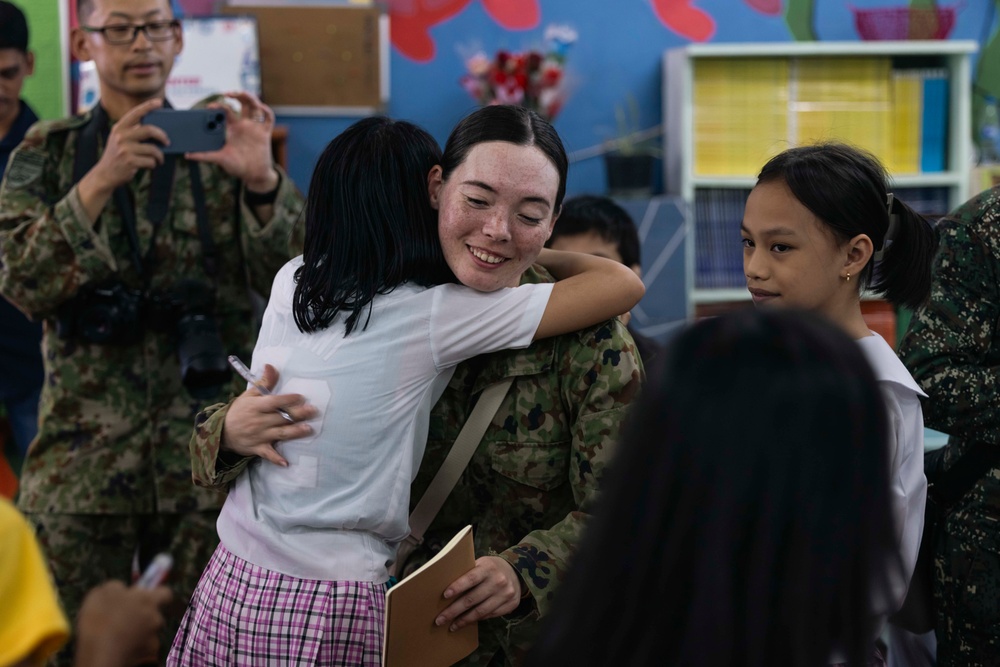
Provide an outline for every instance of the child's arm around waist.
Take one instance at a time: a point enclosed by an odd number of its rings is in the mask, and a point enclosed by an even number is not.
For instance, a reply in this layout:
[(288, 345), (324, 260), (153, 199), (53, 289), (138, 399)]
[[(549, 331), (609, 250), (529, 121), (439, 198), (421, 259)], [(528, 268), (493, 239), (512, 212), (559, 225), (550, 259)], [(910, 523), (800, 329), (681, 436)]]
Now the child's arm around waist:
[(626, 313), (639, 302), (645, 291), (642, 281), (630, 268), (616, 261), (582, 253), (543, 249), (537, 261), (557, 279), (537, 330), (534, 336), (535, 340), (572, 332)]

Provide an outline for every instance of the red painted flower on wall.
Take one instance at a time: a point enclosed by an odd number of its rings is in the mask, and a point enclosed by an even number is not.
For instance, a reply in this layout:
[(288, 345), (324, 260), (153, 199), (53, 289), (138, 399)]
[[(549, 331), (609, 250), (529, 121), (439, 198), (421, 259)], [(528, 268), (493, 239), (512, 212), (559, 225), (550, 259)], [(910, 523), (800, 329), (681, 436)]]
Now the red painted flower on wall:
[[(436, 46), (430, 34), (430, 28), (462, 13), (474, 0), (387, 0), (391, 23), (391, 43), (402, 55), (419, 62), (428, 62), (435, 57)], [(669, 29), (680, 36), (693, 41), (707, 41), (715, 34), (716, 19), (695, 5), (699, 0), (649, 0), (657, 17)], [(487, 13), (500, 26), (509, 30), (528, 30), (538, 26), (541, 18), (540, 0), (479, 0)], [(783, 9), (783, 0), (744, 0), (748, 6), (765, 15), (778, 16)]]
[[(700, 42), (707, 41), (714, 35), (716, 24), (714, 18), (705, 11), (694, 6), (697, 0), (651, 0), (655, 14), (666, 27), (680, 36), (690, 40)], [(782, 10), (783, 0), (745, 0), (746, 4), (762, 14), (774, 16), (779, 15)]]
[[(435, 52), (435, 44), (429, 33), (430, 28), (445, 21), (462, 12), (473, 0), (388, 0), (392, 44), (402, 55), (419, 62), (427, 62), (433, 59)], [(509, 30), (525, 30), (537, 27), (540, 21), (540, 8), (537, 0), (481, 0), (485, 10), (500, 26)]]

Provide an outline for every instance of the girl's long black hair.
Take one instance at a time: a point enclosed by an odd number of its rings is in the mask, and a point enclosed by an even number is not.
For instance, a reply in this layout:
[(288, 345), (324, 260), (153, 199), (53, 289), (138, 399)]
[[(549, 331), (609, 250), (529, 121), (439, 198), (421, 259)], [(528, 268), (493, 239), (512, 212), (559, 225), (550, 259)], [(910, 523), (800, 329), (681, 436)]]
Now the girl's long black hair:
[(304, 265), (297, 271), (293, 307), (294, 320), (302, 333), (326, 329), (340, 313), (346, 314), (345, 335), (353, 332), (366, 308), (369, 314), (360, 328), (365, 329), (371, 314), (371, 302), (376, 295), (387, 293), (407, 281), (428, 287), (455, 280), (442, 253), (437, 230), (437, 212), (430, 207), (427, 182), (428, 172), (441, 161), (440, 147), (426, 131), (411, 123), (379, 116), (359, 120), (331, 141), (321, 155), (312, 176), (305, 209), (305, 236)]
[(866, 664), (876, 627), (874, 601), (885, 598), (898, 568), (888, 486), (887, 416), (878, 384), (859, 346), (838, 328), (812, 314), (788, 310), (746, 309), (703, 321), (679, 334), (655, 366), (632, 410), (588, 527), (565, 581), (554, 591), (553, 610), (526, 667), (640, 665), (723, 667), (815, 666), (826, 664), (834, 650), (844, 650), (852, 664)]

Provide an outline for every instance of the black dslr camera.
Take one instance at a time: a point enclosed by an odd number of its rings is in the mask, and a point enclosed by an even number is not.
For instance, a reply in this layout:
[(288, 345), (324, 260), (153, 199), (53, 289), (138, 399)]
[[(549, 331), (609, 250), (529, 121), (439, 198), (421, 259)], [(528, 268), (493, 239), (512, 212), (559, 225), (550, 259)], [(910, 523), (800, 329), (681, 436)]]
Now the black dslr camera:
[(207, 285), (198, 281), (180, 281), (168, 292), (145, 293), (128, 287), (119, 281), (115, 280), (83, 290), (60, 309), (57, 319), (57, 332), (63, 339), (75, 339), (92, 344), (122, 346), (137, 343), (145, 330), (174, 331), (183, 384), (194, 397), (203, 398), (211, 397), (230, 377), (227, 355), (214, 314), (215, 292)]
[(84, 289), (74, 298), (60, 307), (57, 319), (57, 332), (63, 339), (75, 339), (94, 344), (121, 346), (136, 343), (142, 336), (141, 322), (144, 298), (142, 292), (132, 289), (117, 281), (113, 281)]

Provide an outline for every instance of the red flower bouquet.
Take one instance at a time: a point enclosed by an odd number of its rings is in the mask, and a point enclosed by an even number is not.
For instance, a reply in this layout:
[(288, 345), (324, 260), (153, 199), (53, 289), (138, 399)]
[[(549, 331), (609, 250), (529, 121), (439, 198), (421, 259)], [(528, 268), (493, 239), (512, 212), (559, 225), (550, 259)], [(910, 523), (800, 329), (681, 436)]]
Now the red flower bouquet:
[(522, 52), (512, 52), (500, 50), (491, 61), (481, 50), (466, 60), (467, 73), (460, 81), (465, 90), (481, 105), (501, 104), (514, 104), (532, 109), (547, 119), (552, 120), (562, 108), (566, 97), (565, 72), (566, 54), (570, 45), (576, 40), (576, 32), (565, 26), (551, 26), (545, 31), (546, 51), (530, 50)]

